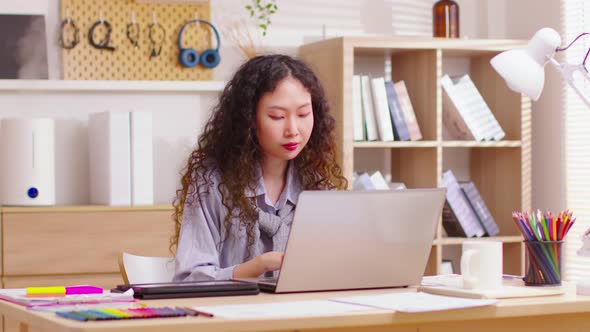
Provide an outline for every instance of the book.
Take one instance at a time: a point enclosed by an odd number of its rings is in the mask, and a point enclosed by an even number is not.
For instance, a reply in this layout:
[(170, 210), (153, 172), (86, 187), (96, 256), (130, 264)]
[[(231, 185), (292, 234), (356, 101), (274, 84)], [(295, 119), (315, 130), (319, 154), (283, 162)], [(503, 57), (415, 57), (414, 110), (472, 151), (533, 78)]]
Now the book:
[(389, 190), (391, 189), (388, 183), (381, 173), (380, 171), (375, 171), (370, 177), (371, 180), (376, 190)]
[(363, 113), (363, 109), (361, 91), (361, 77), (358, 75), (354, 75), (352, 83), (352, 99), (353, 121), (353, 126), (354, 130), (353, 135), (353, 139), (356, 141), (362, 141), (366, 140), (365, 125), (365, 121)]
[(484, 235), (485, 231), (478, 218), (464, 195), (458, 182), (451, 170), (448, 170), (443, 173), (442, 180), (443, 187), (447, 188), (445, 207), (443, 207), (443, 226), (448, 236), (473, 237), (480, 237)]
[(411, 140), (414, 141), (422, 139), (422, 136), (409, 95), (404, 80), (394, 83), (394, 88), (402, 111), (404, 115), (404, 119), (409, 131)]
[(370, 88), (370, 80), (368, 76), (362, 74), (361, 79), (361, 96), (363, 109), (363, 113), (365, 121), (367, 137), (367, 141), (375, 141), (379, 139), (377, 125), (375, 117), (372, 94)]
[(375, 114), (379, 136), (381, 141), (394, 141), (394, 134), (387, 98), (385, 87), (385, 81), (383, 77), (371, 78), (371, 89)]
[(140, 205), (153, 205), (154, 201), (153, 142), (153, 133), (152, 114), (148, 112), (140, 112), (134, 111), (130, 113), (130, 146), (131, 162), (130, 166), (131, 186), (131, 205), (137, 206)]
[(499, 234), (499, 228), (488, 208), (472, 180), (460, 183), (460, 186), (470, 205), (475, 212), (480, 222), (489, 236), (495, 236)]
[(385, 85), (386, 95), (388, 103), (390, 114), (391, 119), (393, 126), (394, 135), (394, 139), (398, 141), (407, 141), (411, 140), (410, 134), (404, 118), (403, 112), (400, 105), (394, 85), (393, 81), (385, 81)]
[(353, 190), (374, 190), (376, 189), (368, 173), (362, 173), (354, 178), (353, 185)]
[(488, 139), (497, 141), (502, 139), (505, 135), (505, 133), (501, 127), (477, 88), (469, 75), (463, 75), (457, 82), (455, 85), (458, 92), (463, 100), (464, 107), (471, 110), (474, 112), (477, 120), (477, 127), (482, 131), (484, 136)]
[(499, 140), (506, 136), (504, 132), (475, 85), (468, 75), (464, 75), (455, 82), (447, 75), (441, 78), (441, 83), (443, 90), (443, 124), (445, 131), (443, 135), (445, 139), (468, 140), (475, 140), (479, 141), (490, 140)]
[(89, 114), (88, 133), (90, 177), (90, 202), (94, 204), (120, 206), (131, 206), (131, 176), (130, 171), (131, 163), (130, 140), (130, 119), (129, 112), (102, 112)]
[(449, 76), (447, 74), (441, 78), (441, 84), (443, 92), (443, 113), (444, 139), (459, 140), (482, 140), (485, 138), (478, 136), (476, 137), (474, 132), (475, 128), (472, 129), (468, 123), (468, 119), (465, 118), (470, 116), (468, 115), (464, 115), (457, 96), (456, 97), (454, 84)]

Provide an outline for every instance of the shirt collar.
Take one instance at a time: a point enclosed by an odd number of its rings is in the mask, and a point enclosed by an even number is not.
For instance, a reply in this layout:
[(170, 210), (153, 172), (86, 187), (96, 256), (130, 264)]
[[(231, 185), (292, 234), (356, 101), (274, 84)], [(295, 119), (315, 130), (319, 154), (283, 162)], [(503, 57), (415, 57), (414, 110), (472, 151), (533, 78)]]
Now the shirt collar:
[[(289, 161), (287, 170), (286, 181), (286, 185), (277, 202), (277, 206), (283, 205), (284, 199), (294, 205), (297, 204), (298, 197), (301, 191), (301, 187), (293, 161)], [(265, 196), (262, 198), (266, 199), (266, 192), (260, 164), (257, 164), (255, 172), (255, 177), (253, 181), (253, 188), (246, 188), (245, 195), (247, 197), (254, 197)]]

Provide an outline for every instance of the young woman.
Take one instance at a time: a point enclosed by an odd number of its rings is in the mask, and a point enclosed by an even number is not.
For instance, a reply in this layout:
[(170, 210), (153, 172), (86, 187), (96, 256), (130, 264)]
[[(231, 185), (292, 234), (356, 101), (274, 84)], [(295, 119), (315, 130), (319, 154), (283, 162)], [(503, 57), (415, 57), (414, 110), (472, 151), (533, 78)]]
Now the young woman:
[(176, 269), (174, 281), (255, 277), (280, 268), (284, 251), (299, 193), (303, 190), (346, 189), (347, 182), (335, 160), (335, 146), (333, 134), (335, 122), (329, 112), (329, 107), (319, 80), (307, 65), (300, 61), (285, 55), (268, 55), (253, 58), (243, 65), (229, 82), (220, 97), (219, 102), (198, 141), (198, 146), (190, 155), (181, 180), (182, 188), (178, 190), (175, 202), (175, 233), (171, 240), (171, 249), (176, 251)]

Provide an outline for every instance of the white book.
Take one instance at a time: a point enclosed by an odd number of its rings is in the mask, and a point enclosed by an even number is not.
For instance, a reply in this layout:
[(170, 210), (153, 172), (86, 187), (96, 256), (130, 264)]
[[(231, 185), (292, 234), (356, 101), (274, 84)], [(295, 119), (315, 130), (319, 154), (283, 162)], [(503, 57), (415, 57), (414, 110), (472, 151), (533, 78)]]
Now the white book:
[(380, 171), (376, 171), (370, 177), (373, 184), (376, 190), (389, 190), (391, 189), (388, 183), (383, 176)]
[(368, 76), (364, 75), (361, 78), (361, 94), (362, 98), (363, 112), (365, 119), (367, 138), (368, 141), (375, 141), (379, 139), (377, 126), (376, 122), (374, 109), (372, 95), (370, 88), (370, 80)]
[(353, 182), (353, 190), (374, 190), (376, 189), (368, 173), (362, 173), (355, 178)]
[(477, 119), (477, 124), (487, 138), (493, 140), (501, 140), (505, 135), (505, 133), (501, 127), (477, 88), (471, 79), (469, 75), (465, 75), (459, 79), (455, 85), (458, 90), (464, 93), (465, 99), (464, 104), (468, 109), (472, 109)]
[(154, 202), (153, 141), (153, 131), (152, 114), (148, 112), (140, 112), (134, 111), (129, 113), (131, 121), (130, 138), (131, 166), (131, 205), (152, 205)]
[(383, 77), (371, 78), (371, 89), (375, 114), (379, 136), (382, 141), (394, 141), (394, 136), (391, 118), (389, 108), (385, 86), (385, 80)]
[(102, 112), (89, 115), (88, 131), (90, 174), (90, 200), (92, 204), (125, 206), (131, 204), (131, 195), (130, 184), (131, 180), (130, 167), (130, 118), (128, 112)]
[(444, 75), (441, 80), (441, 84), (443, 89), (443, 121), (446, 128), (452, 131), (455, 139), (468, 140), (473, 140), (482, 141), (486, 139), (481, 130), (478, 129), (477, 120), (473, 112), (472, 112), (464, 106), (465, 97), (461, 95), (463, 92), (456, 88), (455, 84), (448, 75)]
[(353, 121), (354, 134), (353, 139), (356, 141), (365, 141), (365, 122), (363, 114), (362, 98), (361, 93), (361, 77), (358, 75), (354, 75), (352, 83), (352, 99)]

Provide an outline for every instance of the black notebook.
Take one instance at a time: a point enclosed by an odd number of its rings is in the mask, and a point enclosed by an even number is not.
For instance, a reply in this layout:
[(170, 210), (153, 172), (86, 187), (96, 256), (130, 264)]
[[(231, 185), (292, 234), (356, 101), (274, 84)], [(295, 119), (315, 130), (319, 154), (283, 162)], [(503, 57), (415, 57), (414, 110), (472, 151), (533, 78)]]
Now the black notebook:
[(134, 297), (140, 299), (155, 299), (176, 298), (199, 297), (226, 296), (249, 295), (254, 295), (259, 293), (258, 285), (254, 283), (232, 280), (213, 280), (209, 281), (172, 282), (156, 283), (147, 283), (139, 284), (119, 285), (110, 291), (115, 292), (124, 292), (131, 288), (134, 292)]

